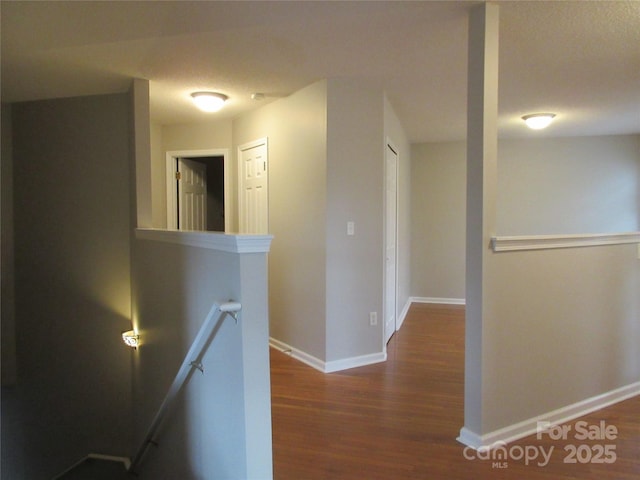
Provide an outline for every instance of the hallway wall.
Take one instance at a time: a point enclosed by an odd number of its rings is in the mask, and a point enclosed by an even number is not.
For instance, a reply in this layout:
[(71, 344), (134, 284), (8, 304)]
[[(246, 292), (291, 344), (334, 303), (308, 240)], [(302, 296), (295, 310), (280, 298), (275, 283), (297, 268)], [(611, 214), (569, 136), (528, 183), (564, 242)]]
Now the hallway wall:
[(130, 97), (126, 94), (108, 95), (13, 104), (13, 149), (15, 193), (15, 277), (18, 384), (2, 390), (2, 475), (16, 480), (52, 477), (91, 451), (120, 455), (128, 454), (131, 442), (131, 351), (122, 344), (121, 332), (130, 328), (130, 214), (129, 139)]
[[(498, 140), (498, 178), (497, 235), (567, 234), (636, 231), (640, 228), (640, 135)], [(417, 297), (464, 298), (465, 244), (466, 156), (465, 141), (412, 145), (411, 207), (412, 211), (412, 295)]]
[(326, 348), (325, 328), (326, 306), (326, 246), (325, 241), (326, 203), (326, 112), (327, 82), (320, 81), (234, 120), (233, 127), (234, 152), (238, 146), (264, 137), (268, 137), (269, 175), (269, 231), (274, 237), (269, 260), (270, 336), (301, 350), (318, 359), (324, 360)]

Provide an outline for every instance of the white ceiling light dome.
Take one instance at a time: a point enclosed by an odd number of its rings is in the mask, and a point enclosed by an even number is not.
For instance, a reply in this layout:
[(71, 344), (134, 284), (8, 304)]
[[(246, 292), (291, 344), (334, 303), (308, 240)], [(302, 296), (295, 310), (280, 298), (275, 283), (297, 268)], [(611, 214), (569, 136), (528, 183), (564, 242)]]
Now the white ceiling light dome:
[(536, 113), (534, 114), (529, 114), (522, 117), (528, 127), (535, 130), (543, 129), (550, 125), (556, 115), (552, 113)]
[(228, 98), (226, 95), (215, 92), (199, 91), (190, 94), (194, 102), (199, 109), (206, 112), (216, 112), (221, 109)]

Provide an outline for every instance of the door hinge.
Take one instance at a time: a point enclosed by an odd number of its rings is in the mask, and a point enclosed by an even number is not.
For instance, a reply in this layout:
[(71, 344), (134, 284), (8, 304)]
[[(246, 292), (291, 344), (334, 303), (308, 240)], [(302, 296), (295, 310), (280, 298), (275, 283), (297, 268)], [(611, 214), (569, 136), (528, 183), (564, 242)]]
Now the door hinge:
[(180, 173), (179, 171), (175, 173), (175, 176), (176, 180), (181, 180), (181, 171)]

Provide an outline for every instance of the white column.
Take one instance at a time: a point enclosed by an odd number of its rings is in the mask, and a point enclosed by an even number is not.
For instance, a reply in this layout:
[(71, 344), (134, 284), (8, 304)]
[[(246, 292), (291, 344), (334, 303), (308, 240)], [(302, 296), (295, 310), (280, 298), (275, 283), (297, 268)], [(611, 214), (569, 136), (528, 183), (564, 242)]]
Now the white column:
[(242, 301), (241, 321), (243, 353), (244, 408), (245, 418), (246, 471), (248, 480), (266, 480), (273, 479), (271, 409), (270, 378), (269, 343), (269, 324), (267, 278), (267, 253), (241, 253), (239, 260)]
[(135, 227), (142, 228), (152, 227), (151, 174), (151, 157), (149, 89), (149, 80), (134, 79), (132, 87), (132, 105), (133, 113), (132, 117), (134, 141), (134, 160), (135, 188), (133, 192), (135, 196), (132, 203), (136, 208), (135, 216), (136, 222)]
[(489, 3), (472, 8), (469, 19), (468, 60), (467, 186), (466, 259), (466, 321), (465, 372), (465, 423), (458, 440), (469, 445), (478, 446), (483, 430), (483, 349), (484, 343), (483, 326), (486, 315), (487, 265), (490, 254), (490, 240), (495, 228), (495, 215), (497, 171), (498, 59), (499, 11), (498, 5)]

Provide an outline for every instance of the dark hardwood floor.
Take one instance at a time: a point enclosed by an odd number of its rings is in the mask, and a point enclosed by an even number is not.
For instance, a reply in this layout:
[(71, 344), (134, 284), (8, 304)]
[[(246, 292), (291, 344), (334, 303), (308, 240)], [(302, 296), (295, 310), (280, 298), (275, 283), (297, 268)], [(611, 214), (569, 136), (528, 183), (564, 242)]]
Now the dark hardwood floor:
[[(505, 462), (488, 459), (465, 459), (463, 445), (456, 441), (463, 418), (464, 307), (432, 305), (413, 305), (401, 329), (388, 344), (388, 362), (330, 374), (323, 374), (272, 348), (271, 358), (274, 476), (275, 480), (309, 480), (496, 479), (640, 479), (640, 397), (636, 397), (571, 422), (572, 428), (579, 419), (596, 426), (602, 420), (618, 429), (617, 439), (610, 441), (557, 441), (528, 437), (508, 446), (509, 457)], [(579, 463), (598, 456), (598, 444), (612, 444), (597, 458), (616, 460), (612, 463)], [(575, 457), (578, 463), (563, 463), (571, 452), (564, 449), (568, 444), (583, 445)], [(532, 456), (534, 448), (540, 456), (531, 462), (515, 458), (527, 448)], [(553, 446), (550, 459), (545, 466), (541, 448), (548, 454)]]

